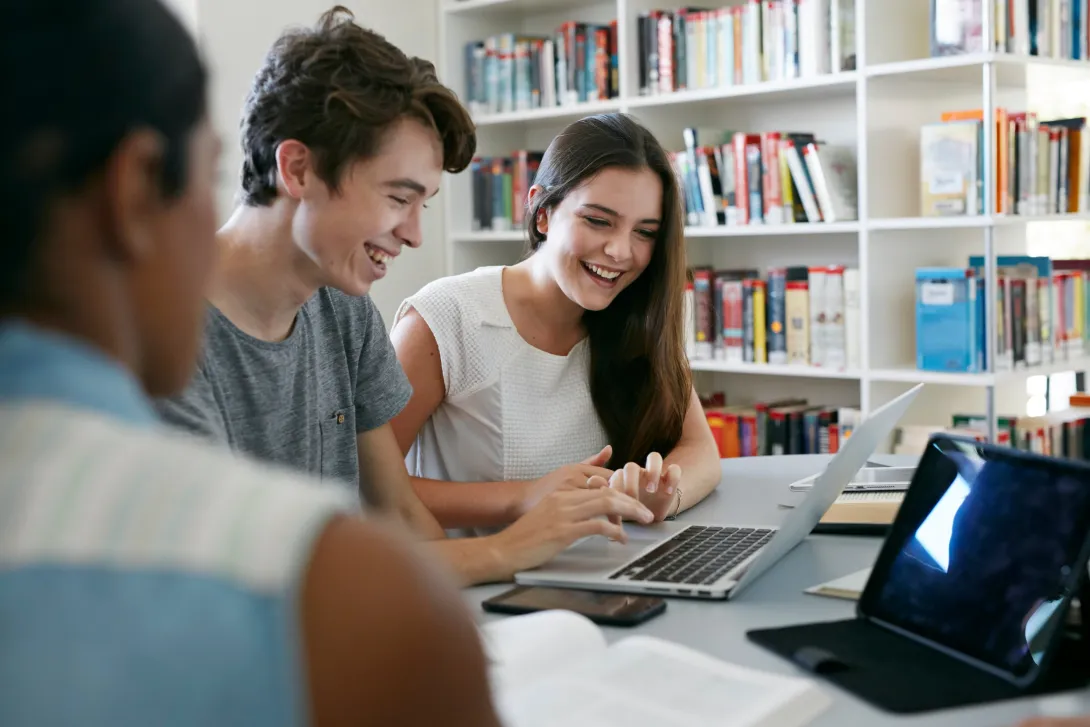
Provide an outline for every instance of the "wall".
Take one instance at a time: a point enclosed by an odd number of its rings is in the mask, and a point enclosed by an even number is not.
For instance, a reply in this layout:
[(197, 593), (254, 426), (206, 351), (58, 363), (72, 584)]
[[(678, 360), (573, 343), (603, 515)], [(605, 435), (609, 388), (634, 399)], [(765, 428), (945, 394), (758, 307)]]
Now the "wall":
[[(223, 179), (219, 197), (221, 217), (226, 219), (233, 207), (241, 158), (238, 140), (238, 123), (243, 102), (253, 76), (272, 42), (285, 27), (313, 24), (323, 12), (336, 3), (332, 0), (166, 0), (186, 15), (195, 18), (202, 47), (213, 73), (212, 108), (213, 119), (224, 140)], [(354, 13), (359, 23), (375, 29), (408, 54), (436, 60), (438, 55), (436, 0), (400, 0), (395, 3), (379, 0), (340, 0), (342, 4)], [(391, 265), (387, 277), (374, 287), (372, 295), (388, 326), (399, 303), (431, 280), (441, 276), (444, 270), (440, 207), (437, 200), (425, 211), (423, 223), (424, 243), (420, 249), (407, 251)]]

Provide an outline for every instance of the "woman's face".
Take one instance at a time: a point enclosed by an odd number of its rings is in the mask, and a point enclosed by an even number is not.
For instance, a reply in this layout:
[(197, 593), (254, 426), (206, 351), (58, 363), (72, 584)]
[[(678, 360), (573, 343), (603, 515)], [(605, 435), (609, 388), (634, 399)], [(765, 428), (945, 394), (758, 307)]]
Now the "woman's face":
[(607, 168), (574, 189), (553, 209), (539, 212), (537, 227), (547, 237), (538, 254), (544, 254), (550, 272), (567, 297), (586, 310), (601, 310), (609, 306), (617, 295), (641, 275), (650, 262), (662, 217), (662, 183), (650, 169)]

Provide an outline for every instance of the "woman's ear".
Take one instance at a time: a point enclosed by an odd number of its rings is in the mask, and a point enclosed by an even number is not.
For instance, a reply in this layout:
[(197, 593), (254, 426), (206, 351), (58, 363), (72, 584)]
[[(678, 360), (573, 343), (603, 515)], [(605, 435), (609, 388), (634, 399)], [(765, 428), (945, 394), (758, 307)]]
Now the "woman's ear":
[(547, 234), (548, 230), (548, 209), (541, 208), (536, 212), (535, 226), (539, 233), (543, 234)]
[[(548, 229), (548, 210), (543, 207), (536, 210), (534, 224), (538, 232), (542, 234), (546, 234)], [(527, 207), (532, 209), (534, 199), (544, 192), (542, 185), (533, 185), (530, 189), (527, 196)]]

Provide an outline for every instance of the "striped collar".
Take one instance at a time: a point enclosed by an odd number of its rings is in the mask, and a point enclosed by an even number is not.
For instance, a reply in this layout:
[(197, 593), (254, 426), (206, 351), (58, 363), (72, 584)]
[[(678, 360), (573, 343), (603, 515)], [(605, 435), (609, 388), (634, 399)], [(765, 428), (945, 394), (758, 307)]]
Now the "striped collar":
[(32, 400), (56, 402), (101, 413), (140, 426), (153, 426), (159, 421), (148, 398), (132, 374), (88, 343), (67, 335), (47, 330), (21, 320), (5, 320), (0, 323), (0, 404)]

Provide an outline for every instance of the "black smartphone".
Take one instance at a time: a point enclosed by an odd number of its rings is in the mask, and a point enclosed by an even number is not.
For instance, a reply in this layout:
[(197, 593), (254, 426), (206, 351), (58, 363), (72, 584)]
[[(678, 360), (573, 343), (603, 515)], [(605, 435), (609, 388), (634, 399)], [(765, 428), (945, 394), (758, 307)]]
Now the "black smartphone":
[(662, 613), (667, 605), (663, 598), (589, 591), (576, 589), (519, 586), (482, 602), (482, 608), (490, 613), (522, 614), (555, 609), (569, 610), (582, 615), (598, 624), (625, 627), (638, 625)]

